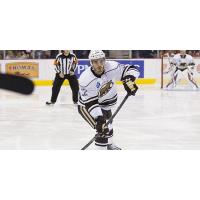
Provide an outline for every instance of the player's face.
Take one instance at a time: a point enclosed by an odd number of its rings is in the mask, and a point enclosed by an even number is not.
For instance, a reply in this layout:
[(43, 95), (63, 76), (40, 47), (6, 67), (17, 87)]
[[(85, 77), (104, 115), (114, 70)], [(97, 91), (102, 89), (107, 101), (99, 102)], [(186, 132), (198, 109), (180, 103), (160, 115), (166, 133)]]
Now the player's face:
[(181, 52), (180, 50), (180, 55), (183, 56), (187, 55), (186, 54), (186, 51), (182, 50)]
[(105, 58), (99, 58), (101, 59), (92, 60), (92, 66), (96, 74), (101, 75), (104, 71), (105, 62)]
[(67, 57), (69, 55), (70, 51), (71, 50), (64, 50), (64, 53)]

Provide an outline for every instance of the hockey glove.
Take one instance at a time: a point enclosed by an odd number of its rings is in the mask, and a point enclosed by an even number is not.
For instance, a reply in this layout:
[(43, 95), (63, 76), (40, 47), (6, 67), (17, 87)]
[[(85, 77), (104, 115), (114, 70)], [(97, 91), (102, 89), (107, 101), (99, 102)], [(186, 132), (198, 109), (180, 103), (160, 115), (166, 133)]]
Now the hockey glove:
[(96, 120), (96, 128), (98, 136), (103, 137), (107, 136), (105, 135), (108, 134), (109, 130), (108, 127), (105, 127), (106, 121), (104, 117), (102, 116), (98, 116), (98, 118)]
[(135, 79), (136, 78), (130, 75), (127, 76), (125, 76), (122, 81), (123, 81), (123, 84), (125, 89), (129, 95), (135, 95), (136, 91), (137, 93), (138, 87), (135, 83), (134, 84)]

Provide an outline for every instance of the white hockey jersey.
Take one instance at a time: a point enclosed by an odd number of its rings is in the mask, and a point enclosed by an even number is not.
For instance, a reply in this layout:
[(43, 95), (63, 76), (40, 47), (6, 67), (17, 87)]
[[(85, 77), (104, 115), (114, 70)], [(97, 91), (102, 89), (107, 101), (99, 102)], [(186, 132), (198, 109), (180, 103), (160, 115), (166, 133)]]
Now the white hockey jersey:
[(188, 68), (188, 66), (195, 65), (194, 61), (192, 57), (193, 56), (191, 56), (187, 54), (184, 56), (179, 55), (181, 54), (177, 54), (172, 58), (171, 63), (177, 67), (179, 69), (183, 70)]
[(117, 100), (117, 93), (115, 83), (115, 81), (120, 80), (124, 77), (128, 75), (131, 75), (138, 79), (140, 73), (139, 72), (134, 66), (127, 65), (123, 65), (115, 61), (106, 61), (105, 64), (104, 73), (100, 76), (96, 75), (93, 71), (91, 67), (90, 67), (84, 71), (81, 75), (79, 79), (79, 105), (84, 106), (86, 107), (89, 112), (92, 116), (92, 117), (96, 118), (103, 115), (101, 109), (107, 110), (112, 108), (112, 106), (116, 104)]

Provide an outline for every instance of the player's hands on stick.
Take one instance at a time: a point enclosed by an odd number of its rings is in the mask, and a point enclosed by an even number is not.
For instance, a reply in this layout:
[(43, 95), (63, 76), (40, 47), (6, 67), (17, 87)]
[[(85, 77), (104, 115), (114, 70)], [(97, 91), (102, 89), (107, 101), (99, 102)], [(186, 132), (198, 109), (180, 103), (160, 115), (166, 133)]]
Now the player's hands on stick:
[(127, 75), (129, 76), (125, 76), (123, 79), (123, 84), (125, 89), (129, 95), (135, 95), (138, 89), (138, 87), (135, 83), (135, 81), (134, 83), (135, 79), (133, 76)]
[(108, 132), (109, 132), (108, 127), (105, 126), (106, 122), (105, 118), (102, 116), (98, 116), (98, 118), (96, 120), (97, 124), (96, 122), (96, 128), (98, 135), (98, 136), (103, 137), (105, 137)]

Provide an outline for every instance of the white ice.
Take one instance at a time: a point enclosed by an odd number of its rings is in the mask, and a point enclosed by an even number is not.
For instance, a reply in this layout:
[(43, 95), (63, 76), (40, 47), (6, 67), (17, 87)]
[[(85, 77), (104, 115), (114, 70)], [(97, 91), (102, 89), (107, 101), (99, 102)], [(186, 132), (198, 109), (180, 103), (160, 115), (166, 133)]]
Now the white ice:
[[(140, 149), (200, 149), (200, 91), (165, 91), (149, 87), (141, 87), (136, 96), (129, 98), (116, 117), (113, 124), (115, 137), (114, 138), (116, 144), (125, 150)], [(73, 105), (71, 98), (71, 93), (70, 88), (64, 86), (60, 92), (58, 100), (54, 106), (46, 106), (45, 102), (50, 99), (51, 91), (51, 87), (37, 87), (32, 95), (25, 96), (10, 92), (0, 90), (0, 149), (60, 149), (79, 150), (94, 136), (95, 132), (82, 118), (77, 111), (77, 107)], [(122, 101), (125, 93), (121, 86), (118, 86), (119, 95), (118, 104)], [(94, 145), (90, 145), (89, 149), (94, 149)]]

